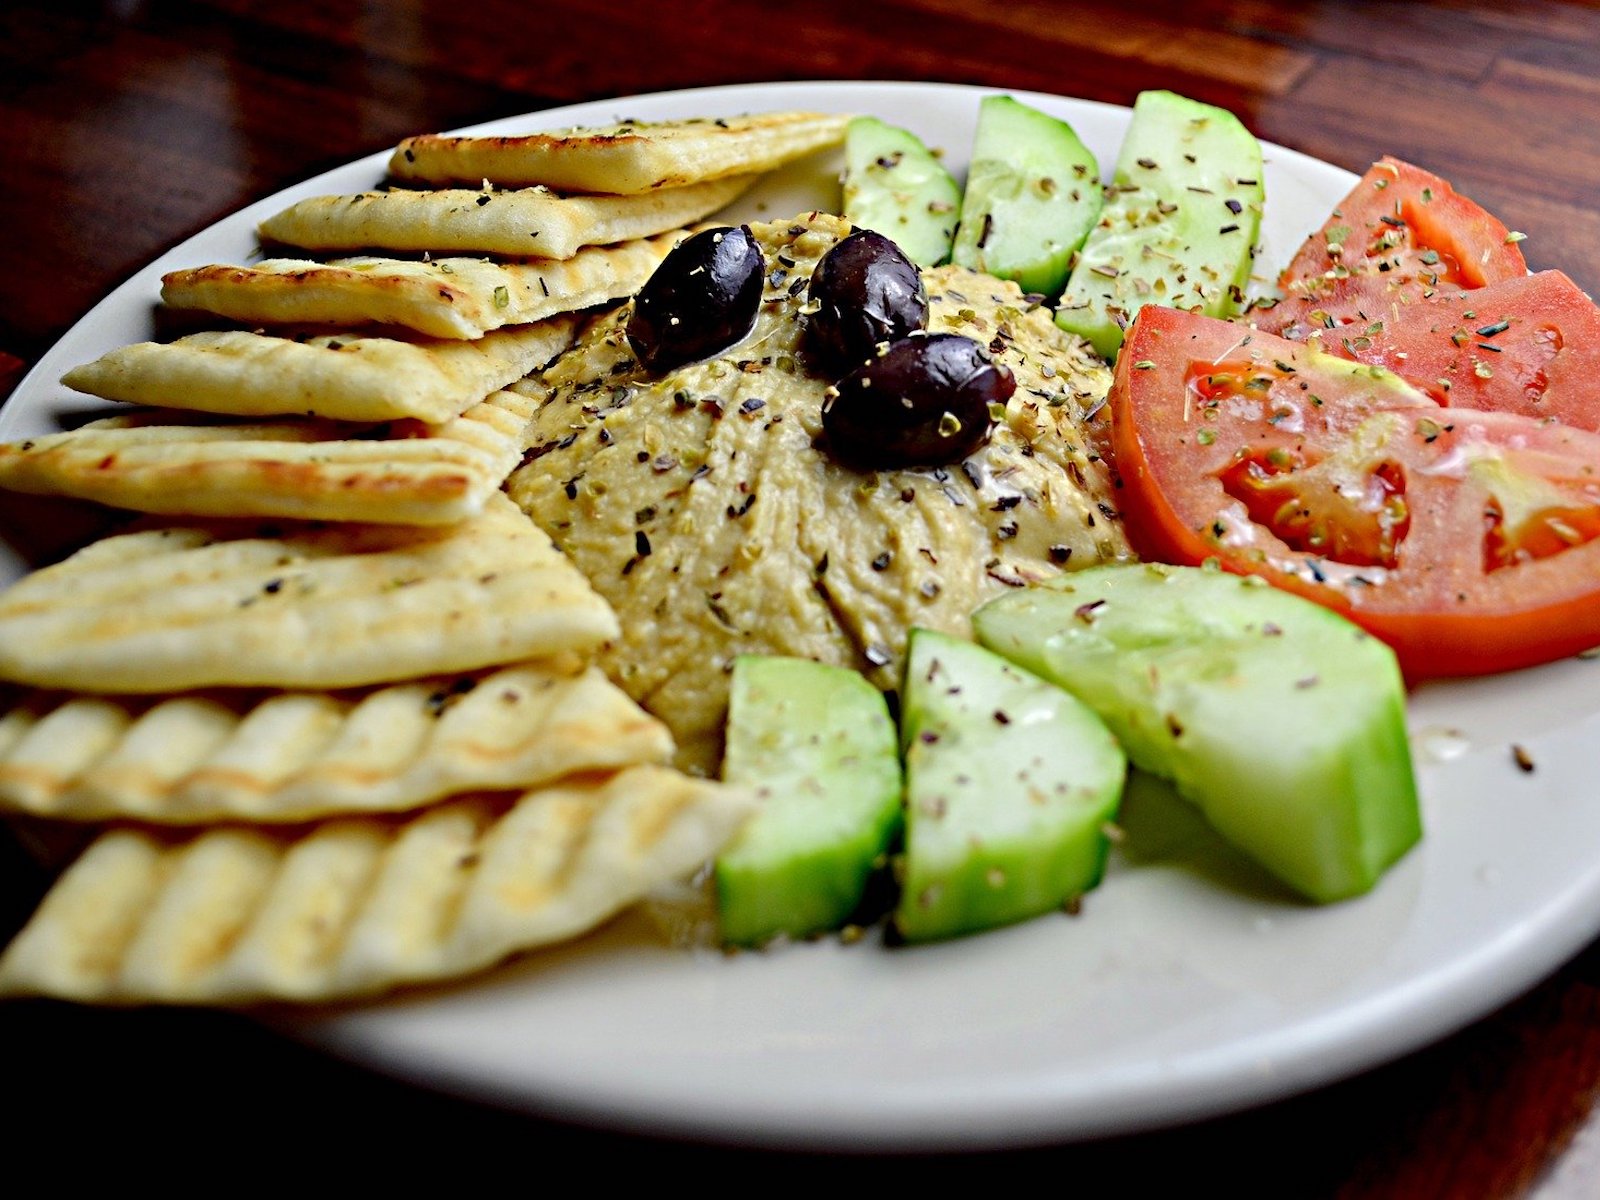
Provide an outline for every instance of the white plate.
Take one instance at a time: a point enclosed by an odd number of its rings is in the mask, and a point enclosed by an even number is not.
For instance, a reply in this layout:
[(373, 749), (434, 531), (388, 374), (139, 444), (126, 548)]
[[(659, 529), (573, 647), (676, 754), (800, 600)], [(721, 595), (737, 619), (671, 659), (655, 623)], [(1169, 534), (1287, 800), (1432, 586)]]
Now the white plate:
[[(667, 949), (640, 918), (629, 918), (575, 946), (529, 959), (469, 984), (281, 1022), (284, 1030), (385, 1071), (503, 1104), (621, 1127), (785, 1145), (876, 1147), (993, 1146), (1134, 1130), (1278, 1098), (1375, 1064), (1444, 1034), (1499, 1005), (1577, 951), (1600, 927), (1600, 821), (1590, 749), (1600, 731), (1600, 663), (1572, 660), (1530, 672), (1425, 689), (1411, 703), (1428, 835), (1369, 897), (1322, 909), (1300, 906), (1253, 880), (1202, 832), (1176, 833), (1158, 860), (1135, 867), (1119, 856), (1079, 918), (1056, 917), (936, 947), (887, 950), (874, 939), (849, 947), (830, 941), (735, 957)], [(295, 198), (374, 185), (384, 162), (375, 155), (258, 203), (171, 251), (112, 294), (48, 353), (0, 416), (0, 438), (51, 429), (57, 414), (86, 406), (54, 382), (65, 369), (148, 333), (160, 273), (178, 267), (251, 257), (255, 222)], [(982, 90), (918, 84), (789, 84), (703, 90), (589, 104), (483, 126), (484, 132), (790, 108), (867, 112), (917, 131), (962, 170)], [(1348, 172), (1269, 145), (1263, 264), (1276, 267), (1349, 187)], [(779, 216), (836, 202), (835, 159), (785, 172), (742, 203), (739, 217)], [(1083, 101), (1024, 94), (1022, 99), (1070, 120), (1104, 165), (1113, 160), (1128, 111)], [(1519, 771), (1510, 744), (1526, 747), (1538, 769)], [(1270, 737), (1270, 730), (1241, 728), (1240, 737)], [(1135, 803), (1129, 821), (1160, 804)]]

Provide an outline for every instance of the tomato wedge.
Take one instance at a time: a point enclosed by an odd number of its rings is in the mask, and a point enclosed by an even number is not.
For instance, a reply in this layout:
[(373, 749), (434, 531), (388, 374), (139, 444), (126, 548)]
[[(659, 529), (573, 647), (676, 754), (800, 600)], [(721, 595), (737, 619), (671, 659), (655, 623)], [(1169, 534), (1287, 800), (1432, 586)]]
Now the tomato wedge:
[(1600, 644), (1600, 435), (1517, 414), (1445, 408), (1382, 367), (1350, 362), (1307, 345), (1173, 309), (1146, 307), (1128, 333), (1110, 394), (1111, 440), (1129, 536), (1144, 555), (1188, 565), (1215, 558), (1228, 570), (1259, 576), (1341, 612), (1393, 646), (1409, 678), (1480, 674), (1550, 661)]
[(1473, 291), (1452, 293), (1370, 314), (1371, 321), (1318, 334), (1321, 347), (1334, 354), (1391, 369), (1441, 404), (1455, 407), (1519, 413), (1593, 431), (1600, 430), (1600, 308), (1560, 271), (1548, 271), (1498, 282)]
[(1499, 220), (1437, 176), (1400, 160), (1388, 156), (1375, 164), (1340, 203), (1322, 227), (1305, 241), (1278, 281), (1284, 297), (1275, 308), (1255, 311), (1250, 318), (1258, 327), (1289, 336), (1370, 320), (1398, 305), (1430, 297), (1442, 289), (1468, 290), (1526, 274), (1526, 264), (1514, 236)]

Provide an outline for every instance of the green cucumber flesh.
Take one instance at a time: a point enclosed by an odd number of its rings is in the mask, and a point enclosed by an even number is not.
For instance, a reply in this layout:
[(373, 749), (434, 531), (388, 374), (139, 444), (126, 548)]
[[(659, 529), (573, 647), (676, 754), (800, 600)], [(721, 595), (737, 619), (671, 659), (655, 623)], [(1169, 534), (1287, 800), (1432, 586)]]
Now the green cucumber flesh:
[(982, 101), (952, 259), (955, 264), (1016, 281), (1025, 292), (1054, 297), (1062, 290), (1074, 256), (1098, 218), (1102, 202), (1098, 163), (1068, 124), (1006, 96), (990, 96)]
[(1170, 780), (1222, 836), (1305, 896), (1327, 902), (1363, 893), (1421, 837), (1421, 822), (1406, 729), (1402, 679), (1390, 649), (1334, 612), (1255, 580), (1206, 569), (1146, 565), (1090, 568), (998, 599), (980, 609), (973, 620), (981, 643), (1076, 694), (1104, 718), (1137, 767)]
[(1126, 758), (1102, 722), (1072, 696), (970, 642), (918, 628), (911, 637), (902, 703), (902, 737), (906, 758), (906, 845), (895, 927), (910, 942), (947, 938), (1021, 920), (1057, 908), (1095, 886), (1102, 876), (1107, 850), (1106, 826), (1115, 816), (1126, 772)]
[(880, 233), (895, 242), (911, 261), (922, 267), (937, 266), (948, 259), (960, 215), (961, 189), (947, 169), (914, 134), (871, 117), (856, 117), (847, 126), (843, 191), (844, 216), (855, 226)]
[(1117, 160), (1112, 188), (1098, 222), (1084, 246), (1057, 307), (1057, 325), (1088, 339), (1103, 357), (1113, 358), (1138, 309), (1148, 302), (1225, 318), (1242, 309), (1258, 236), (1264, 194), (1261, 145), (1231, 113), (1164, 91), (1141, 92)]
[(901, 773), (895, 728), (883, 695), (855, 671), (795, 658), (740, 656), (732, 675), (724, 780), (751, 788), (764, 803), (715, 863), (715, 881), (723, 940), (734, 945), (758, 945), (781, 935), (798, 938), (841, 927), (859, 906), (873, 871), (884, 865), (901, 823)]

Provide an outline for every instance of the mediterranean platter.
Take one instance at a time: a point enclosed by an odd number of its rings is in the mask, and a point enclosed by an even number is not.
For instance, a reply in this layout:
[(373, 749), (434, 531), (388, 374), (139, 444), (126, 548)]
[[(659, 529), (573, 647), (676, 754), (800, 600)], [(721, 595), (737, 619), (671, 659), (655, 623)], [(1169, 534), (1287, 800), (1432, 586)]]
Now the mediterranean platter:
[[(1408, 718), (1423, 798), (1426, 837), (1367, 897), (1319, 908), (1295, 901), (1240, 861), (1156, 787), (1136, 788), (1123, 816), (1139, 852), (1114, 852), (1106, 880), (1080, 911), (927, 947), (886, 947), (878, 930), (850, 944), (834, 939), (737, 954), (672, 945), (646, 916), (631, 915), (572, 945), (531, 956), (459, 986), (409, 991), (383, 1002), (262, 1015), (284, 1033), (401, 1078), (509, 1107), (617, 1128), (775, 1146), (865, 1149), (991, 1148), (1127, 1132), (1220, 1113), (1300, 1092), (1391, 1059), (1470, 1022), (1527, 989), (1600, 931), (1600, 810), (1588, 770), (1600, 735), (1600, 662), (1580, 658), (1487, 679), (1428, 685), (1412, 694)], [(302, 196), (367, 189), (381, 180), (386, 152), (352, 163), (246, 208), (172, 250), (108, 296), (45, 356), (0, 413), (0, 439), (52, 431), (87, 404), (56, 382), (67, 369), (149, 335), (161, 273), (203, 262), (244, 262), (257, 255), (256, 222)], [(917, 132), (961, 176), (984, 88), (911, 83), (796, 83), (706, 89), (602, 101), (494, 122), (467, 132), (488, 133), (788, 109), (865, 113)], [(1267, 200), (1258, 270), (1272, 274), (1355, 181), (1350, 173), (1288, 149), (1265, 145)], [(838, 203), (838, 155), (813, 158), (770, 177), (726, 214), (732, 220), (775, 219)], [(1018, 99), (1069, 121), (1103, 165), (1112, 162), (1130, 111), (1087, 101), (1017, 92)], [(0, 580), (21, 574), (21, 556), (0, 546)], [(1271, 730), (1240, 728), (1241, 739), (1271, 738)]]

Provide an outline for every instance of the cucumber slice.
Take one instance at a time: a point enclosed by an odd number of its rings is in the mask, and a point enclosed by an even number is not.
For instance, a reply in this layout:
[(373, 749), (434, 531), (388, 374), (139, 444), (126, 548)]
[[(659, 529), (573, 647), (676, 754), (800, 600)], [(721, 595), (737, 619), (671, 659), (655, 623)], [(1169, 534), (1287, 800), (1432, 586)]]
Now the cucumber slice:
[(980, 609), (973, 620), (981, 643), (1073, 692), (1105, 719), (1137, 767), (1171, 780), (1225, 838), (1313, 901), (1331, 901), (1364, 892), (1421, 837), (1421, 823), (1405, 725), (1403, 684), (1392, 650), (1338, 615), (1260, 581), (1205, 569), (1153, 565), (1091, 568), (996, 600)]
[(750, 787), (765, 803), (715, 863), (716, 888), (723, 940), (735, 945), (757, 945), (780, 935), (799, 937), (841, 927), (858, 907), (875, 866), (882, 866), (900, 827), (901, 773), (894, 725), (883, 695), (856, 672), (796, 658), (742, 656), (734, 660), (724, 779)]
[(1068, 124), (1005, 96), (990, 96), (981, 102), (973, 151), (952, 258), (955, 264), (1016, 281), (1025, 292), (1055, 297), (1065, 285), (1074, 255), (1098, 219), (1102, 204), (1098, 163)]
[(1115, 167), (1114, 184), (1095, 229), (1089, 235), (1057, 307), (1057, 325), (1088, 339), (1103, 357), (1113, 358), (1138, 309), (1148, 302), (1225, 318), (1241, 310), (1253, 260), (1264, 197), (1261, 150), (1258, 142), (1230, 112), (1162, 91), (1141, 92)]
[(1106, 823), (1114, 818), (1126, 772), (1126, 758), (1100, 719), (1071, 696), (972, 643), (920, 628), (912, 632), (903, 697), (902, 731), (907, 773), (906, 845), (902, 895), (894, 920), (908, 942), (944, 938), (1021, 920), (1056, 908), (1099, 883), (1107, 854)]
[(961, 190), (952, 175), (914, 134), (871, 117), (853, 118), (847, 127), (843, 189), (844, 216), (856, 227), (874, 230), (893, 240), (916, 265), (930, 268), (947, 260), (960, 216)]

